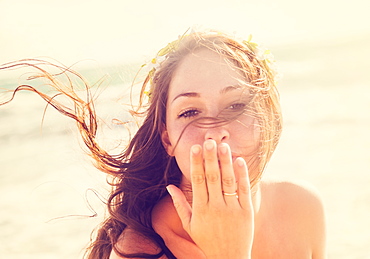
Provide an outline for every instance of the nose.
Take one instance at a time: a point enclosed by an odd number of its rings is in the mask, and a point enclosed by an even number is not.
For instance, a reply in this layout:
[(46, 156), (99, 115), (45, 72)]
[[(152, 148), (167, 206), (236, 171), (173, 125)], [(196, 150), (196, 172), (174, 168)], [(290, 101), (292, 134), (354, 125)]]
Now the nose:
[(227, 130), (227, 125), (222, 125), (224, 126), (219, 126), (211, 127), (207, 128), (205, 134), (205, 140), (212, 139), (218, 144), (226, 141), (230, 138), (230, 134), (228, 128)]

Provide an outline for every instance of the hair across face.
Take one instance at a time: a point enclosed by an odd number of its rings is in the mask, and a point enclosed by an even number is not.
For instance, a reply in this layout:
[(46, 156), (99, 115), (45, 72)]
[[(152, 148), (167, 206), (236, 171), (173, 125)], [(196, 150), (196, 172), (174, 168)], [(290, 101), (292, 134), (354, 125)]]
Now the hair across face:
[[(270, 68), (267, 60), (261, 59), (254, 44), (237, 40), (227, 35), (217, 32), (202, 32), (184, 36), (167, 46), (165, 59), (154, 72), (150, 73), (143, 90), (149, 88), (150, 94), (148, 116), (155, 116), (155, 123), (153, 129), (163, 136), (163, 132), (172, 133), (171, 128), (174, 122), (182, 121), (182, 127), (178, 127), (180, 131), (175, 134), (169, 134), (168, 141), (164, 143), (171, 156), (187, 151), (181, 149), (181, 141), (191, 143), (186, 138), (193, 128), (197, 128), (203, 132), (207, 131), (216, 131), (222, 128), (232, 127), (235, 123), (244, 129), (244, 134), (237, 134), (241, 136), (249, 136), (247, 140), (239, 139), (239, 143), (243, 143), (245, 148), (240, 152), (234, 152), (246, 158), (249, 168), (252, 184), (257, 183), (278, 142), (281, 132), (281, 115), (274, 73)], [(197, 114), (197, 109), (189, 109), (182, 114), (180, 118), (171, 120), (169, 115), (173, 110), (171, 106), (174, 97), (172, 92), (176, 91), (181, 97), (176, 99), (196, 100), (196, 94), (202, 95), (198, 90), (210, 91), (208, 95), (204, 92), (202, 98), (198, 98), (198, 104), (207, 105), (199, 99), (206, 102), (214, 92), (220, 92), (224, 87), (228, 96), (218, 96), (221, 101), (229, 98), (230, 102), (219, 103), (212, 113), (210, 108), (205, 112)], [(187, 158), (176, 160), (182, 170), (186, 172)], [(198, 75), (208, 75), (208, 82), (204, 78), (203, 82), (193, 82), (201, 79)], [(234, 103), (238, 105), (238, 109), (230, 110), (227, 106), (235, 107)], [(219, 90), (215, 85), (223, 80), (223, 86), (219, 85)], [(232, 138), (238, 138), (234, 133)], [(198, 67), (192, 66), (197, 63)]]
[(255, 121), (253, 117), (248, 114), (250, 98), (249, 90), (242, 85), (245, 80), (244, 75), (238, 70), (233, 69), (219, 54), (207, 49), (200, 49), (184, 57), (174, 74), (170, 84), (167, 103), (166, 124), (166, 131), (162, 134), (164, 144), (168, 153), (174, 156), (186, 180), (190, 180), (190, 149), (193, 144), (202, 144), (207, 139), (213, 139), (218, 143), (227, 143), (231, 148), (234, 161), (238, 156), (242, 156), (247, 160), (254, 154), (259, 136), (255, 136), (254, 125)]

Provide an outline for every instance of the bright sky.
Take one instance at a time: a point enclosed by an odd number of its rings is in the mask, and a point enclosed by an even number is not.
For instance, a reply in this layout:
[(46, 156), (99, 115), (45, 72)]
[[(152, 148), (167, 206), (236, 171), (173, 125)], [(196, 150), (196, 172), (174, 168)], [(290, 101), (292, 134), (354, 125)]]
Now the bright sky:
[(149, 57), (168, 42), (172, 41), (189, 27), (198, 24), (230, 31), (235, 31), (242, 36), (253, 34), (254, 38), (268, 46), (311, 40), (325, 40), (342, 35), (360, 34), (370, 30), (370, 24), (367, 13), (370, 8), (370, 0), (313, 0), (309, 1), (277, 0), (242, 1), (238, 0), (185, 0), (181, 1), (169, 0), (77, 0), (0, 0), (0, 63), (7, 62), (23, 58), (40, 57), (50, 57), (69, 65), (82, 59), (93, 59), (102, 64), (114, 62), (119, 63), (132, 60), (133, 58), (141, 60)]

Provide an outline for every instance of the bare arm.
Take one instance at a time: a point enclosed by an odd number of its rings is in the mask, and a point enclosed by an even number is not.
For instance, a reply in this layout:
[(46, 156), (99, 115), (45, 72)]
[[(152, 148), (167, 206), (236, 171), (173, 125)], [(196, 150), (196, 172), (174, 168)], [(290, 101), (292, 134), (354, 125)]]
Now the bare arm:
[(313, 239), (312, 240), (312, 247), (313, 251), (312, 258), (315, 259), (326, 259), (327, 257), (326, 246), (326, 222), (324, 207), (321, 199), (317, 193), (313, 191), (313, 202), (312, 200), (313, 206), (312, 216), (313, 220), (314, 228), (312, 228), (313, 233), (312, 234)]

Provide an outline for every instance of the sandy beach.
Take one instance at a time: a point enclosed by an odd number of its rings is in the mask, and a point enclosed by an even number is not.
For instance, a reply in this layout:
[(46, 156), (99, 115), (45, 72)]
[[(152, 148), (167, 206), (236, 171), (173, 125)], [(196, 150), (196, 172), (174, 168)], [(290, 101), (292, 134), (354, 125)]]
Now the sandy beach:
[[(363, 34), (354, 39), (341, 38), (330, 41), (279, 46), (273, 51), (284, 77), (279, 84), (284, 120), (284, 127), (282, 139), (267, 169), (265, 177), (283, 178), (309, 182), (320, 191), (327, 211), (328, 251), (329, 259), (370, 259), (370, 117), (370, 75), (369, 71), (370, 49), (370, 34)], [(73, 122), (49, 108), (41, 127), (43, 111), (45, 103), (32, 93), (22, 93), (10, 104), (0, 109), (0, 258), (13, 259), (42, 259), (81, 258), (92, 231), (104, 218), (104, 204), (90, 189), (96, 190), (101, 196), (106, 197), (108, 188), (103, 174), (95, 169), (81, 149)], [(115, 116), (119, 116), (120, 104), (112, 104), (119, 86), (114, 85), (106, 90), (107, 98), (101, 105)]]

